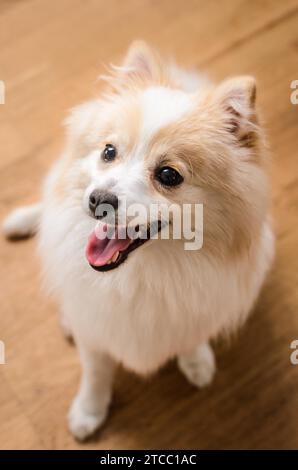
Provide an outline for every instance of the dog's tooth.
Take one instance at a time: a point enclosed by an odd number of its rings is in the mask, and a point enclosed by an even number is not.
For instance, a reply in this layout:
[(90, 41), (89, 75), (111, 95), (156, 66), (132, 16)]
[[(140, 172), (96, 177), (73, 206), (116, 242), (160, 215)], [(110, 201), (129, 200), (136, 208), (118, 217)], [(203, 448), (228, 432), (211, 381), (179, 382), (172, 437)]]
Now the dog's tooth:
[(117, 251), (111, 259), (110, 262), (114, 262), (118, 259), (119, 253), (119, 251)]

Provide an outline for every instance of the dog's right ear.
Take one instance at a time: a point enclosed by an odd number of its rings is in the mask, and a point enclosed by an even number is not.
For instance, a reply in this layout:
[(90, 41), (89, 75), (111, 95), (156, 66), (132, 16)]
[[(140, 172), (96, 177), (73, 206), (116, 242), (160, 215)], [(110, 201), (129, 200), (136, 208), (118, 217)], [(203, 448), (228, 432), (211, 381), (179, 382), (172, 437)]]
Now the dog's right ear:
[(125, 76), (132, 79), (137, 78), (150, 81), (158, 78), (160, 74), (161, 68), (160, 60), (157, 54), (146, 42), (141, 40), (137, 40), (132, 43), (129, 48), (124, 60), (122, 70)]
[(163, 66), (162, 61), (157, 52), (148, 45), (145, 41), (137, 40), (131, 44), (120, 66), (111, 65), (109, 69), (109, 74), (99, 76), (108, 84), (108, 92), (111, 88), (115, 92), (122, 92), (128, 88), (139, 86), (150, 83), (161, 83), (165, 81), (167, 74)]

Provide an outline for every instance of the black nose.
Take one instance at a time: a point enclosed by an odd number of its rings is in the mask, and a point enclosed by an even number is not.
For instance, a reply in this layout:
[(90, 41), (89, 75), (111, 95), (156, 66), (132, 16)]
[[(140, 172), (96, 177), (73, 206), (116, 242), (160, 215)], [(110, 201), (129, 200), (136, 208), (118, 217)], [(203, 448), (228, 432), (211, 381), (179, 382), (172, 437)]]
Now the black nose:
[(96, 189), (91, 192), (89, 199), (89, 208), (91, 212), (95, 217), (100, 219), (106, 216), (109, 210), (113, 209), (116, 211), (118, 207), (118, 197), (114, 194), (106, 192), (101, 191)]

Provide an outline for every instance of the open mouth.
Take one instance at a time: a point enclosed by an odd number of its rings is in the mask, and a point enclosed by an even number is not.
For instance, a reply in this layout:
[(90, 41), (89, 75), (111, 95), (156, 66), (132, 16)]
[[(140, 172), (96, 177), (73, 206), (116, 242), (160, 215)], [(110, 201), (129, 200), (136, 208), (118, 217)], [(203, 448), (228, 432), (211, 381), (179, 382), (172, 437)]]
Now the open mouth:
[[(109, 271), (118, 267), (128, 258), (129, 254), (141, 246), (149, 240), (162, 229), (162, 223), (158, 220), (149, 226), (143, 227), (136, 227), (134, 238), (130, 238), (126, 227), (122, 227), (120, 231), (119, 227), (112, 228), (113, 234), (112, 238), (108, 233), (106, 237), (98, 237), (95, 229), (89, 237), (86, 249), (86, 256), (89, 263), (92, 268), (98, 271), (104, 272)], [(111, 228), (111, 226), (101, 224), (101, 230), (107, 233)]]

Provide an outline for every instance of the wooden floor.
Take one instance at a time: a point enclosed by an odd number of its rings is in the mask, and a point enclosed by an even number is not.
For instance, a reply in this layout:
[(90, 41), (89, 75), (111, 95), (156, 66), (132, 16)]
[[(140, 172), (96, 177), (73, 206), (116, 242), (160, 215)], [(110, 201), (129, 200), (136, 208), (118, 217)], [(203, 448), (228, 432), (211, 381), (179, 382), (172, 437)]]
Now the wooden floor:
[(59, 150), (63, 133), (60, 125), (68, 108), (95, 94), (98, 86), (95, 79), (103, 69), (103, 62), (117, 62), (132, 39), (143, 37), (166, 54), (175, 54), (182, 64), (201, 68), (217, 80), (235, 74), (254, 74), (258, 80), (258, 100), (266, 122), (273, 158), (272, 176), (277, 240), (277, 255), (274, 268), (262, 292), (253, 316), (230, 345), (220, 341), (216, 346), (219, 369), (214, 383), (208, 390), (198, 391), (189, 385), (171, 363), (155, 376), (145, 381), (123, 371), (118, 374), (110, 419), (96, 438), (85, 444), (76, 443), (67, 431), (65, 416), (79, 379), (79, 365), (76, 350), (62, 338), (57, 319), (57, 308), (42, 292), (34, 239), (13, 244), (1, 239), (0, 266), (0, 339), (6, 344), (6, 365), (0, 365), (0, 448), (39, 449), (96, 448), (198, 448), (203, 449), (224, 448), (298, 448), (298, 367), (290, 364), (290, 344), (298, 335), (298, 109), (290, 100), (290, 82), (298, 77), (298, 0), (209, 0), (54, 0), (50, 2), (35, 0), (0, 0), (0, 78), (6, 84), (6, 104), (0, 106), (0, 218), (17, 205), (37, 199), (42, 178)]

